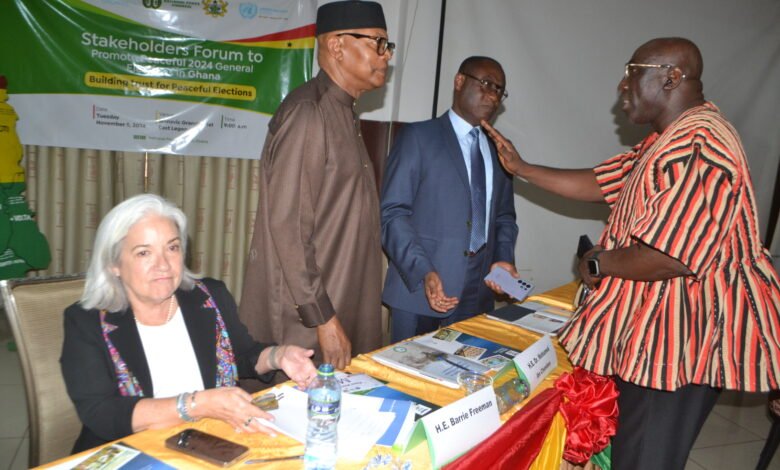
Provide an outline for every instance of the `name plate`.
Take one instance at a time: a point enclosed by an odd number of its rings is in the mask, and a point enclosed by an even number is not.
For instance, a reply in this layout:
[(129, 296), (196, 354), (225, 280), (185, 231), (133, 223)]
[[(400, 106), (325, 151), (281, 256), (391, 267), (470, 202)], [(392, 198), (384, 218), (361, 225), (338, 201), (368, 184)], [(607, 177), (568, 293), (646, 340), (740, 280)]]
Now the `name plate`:
[(455, 459), (477, 445), (501, 426), (494, 388), (486, 387), (473, 393), (424, 417), (420, 420), (424, 428), (427, 439), (432, 464), (434, 468), (438, 468)]
[(550, 336), (544, 335), (529, 347), (517, 355), (513, 360), (517, 369), (525, 378), (528, 381), (530, 393), (557, 367), (557, 356)]

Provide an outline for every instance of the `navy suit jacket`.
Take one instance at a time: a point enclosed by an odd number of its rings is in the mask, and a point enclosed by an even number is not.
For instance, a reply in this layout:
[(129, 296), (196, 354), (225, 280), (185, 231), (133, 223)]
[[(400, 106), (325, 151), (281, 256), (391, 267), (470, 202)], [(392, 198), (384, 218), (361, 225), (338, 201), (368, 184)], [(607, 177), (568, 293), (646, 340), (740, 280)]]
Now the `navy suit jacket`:
[[(404, 126), (396, 140), (387, 161), (381, 199), (382, 245), (390, 260), (383, 293), (383, 302), (391, 307), (424, 315), (442, 317), (430, 308), (424, 290), (424, 275), (435, 270), (441, 277), (446, 295), (461, 297), (469, 259), (465, 254), (468, 249), (470, 237), (471, 203), (469, 179), (461, 149), (447, 113), (437, 118)], [(493, 163), (493, 189), (485, 259), (480, 279), (488, 273), (491, 264), (498, 261), (514, 262), (514, 248), (518, 232), (514, 206), (512, 179), (503, 169), (498, 160), (494, 144), (490, 142), (491, 156)], [(479, 293), (479, 306), (482, 311), (493, 310), (493, 294), (483, 283)]]

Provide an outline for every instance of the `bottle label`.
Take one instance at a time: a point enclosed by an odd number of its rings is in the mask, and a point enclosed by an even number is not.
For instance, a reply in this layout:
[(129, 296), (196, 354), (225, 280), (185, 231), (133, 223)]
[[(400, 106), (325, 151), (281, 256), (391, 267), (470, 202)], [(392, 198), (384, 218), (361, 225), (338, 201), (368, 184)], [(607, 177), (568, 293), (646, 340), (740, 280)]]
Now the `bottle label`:
[(317, 402), (313, 400), (309, 400), (309, 415), (332, 415), (337, 416), (340, 411), (340, 402)]

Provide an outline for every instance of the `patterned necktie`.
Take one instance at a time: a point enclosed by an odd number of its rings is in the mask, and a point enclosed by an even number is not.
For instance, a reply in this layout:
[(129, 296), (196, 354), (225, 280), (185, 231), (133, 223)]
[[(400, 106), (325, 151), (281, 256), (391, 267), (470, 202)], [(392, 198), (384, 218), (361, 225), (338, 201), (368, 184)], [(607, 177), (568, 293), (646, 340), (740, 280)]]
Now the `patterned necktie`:
[(469, 248), (470, 252), (476, 252), (485, 244), (486, 184), (485, 167), (479, 144), (479, 128), (474, 127), (469, 134), (472, 139), (470, 151), (471, 177), (471, 207), (472, 211), (471, 226), (471, 234)]

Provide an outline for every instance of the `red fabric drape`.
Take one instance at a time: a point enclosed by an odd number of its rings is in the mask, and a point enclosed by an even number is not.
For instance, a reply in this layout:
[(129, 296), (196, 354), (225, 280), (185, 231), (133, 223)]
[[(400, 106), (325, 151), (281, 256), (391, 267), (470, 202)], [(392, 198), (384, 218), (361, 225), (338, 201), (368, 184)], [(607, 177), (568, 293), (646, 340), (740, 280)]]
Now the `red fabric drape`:
[(548, 433), (553, 418), (558, 411), (561, 404), (563, 393), (556, 389), (550, 388), (543, 391), (516, 413), (502, 426), (493, 434), (471, 451), (445, 466), (445, 470), (471, 470), (477, 468), (482, 468), (516, 470), (523, 470), (529, 468), (536, 458)]
[(563, 458), (578, 465), (588, 461), (593, 454), (600, 452), (610, 443), (611, 436), (616, 433), (618, 411), (617, 404), (618, 391), (614, 381), (610, 378), (594, 374), (580, 367), (576, 367), (572, 373), (563, 375), (555, 382), (555, 388), (564, 393), (565, 399), (561, 405), (560, 410), (566, 422), (567, 437)]

